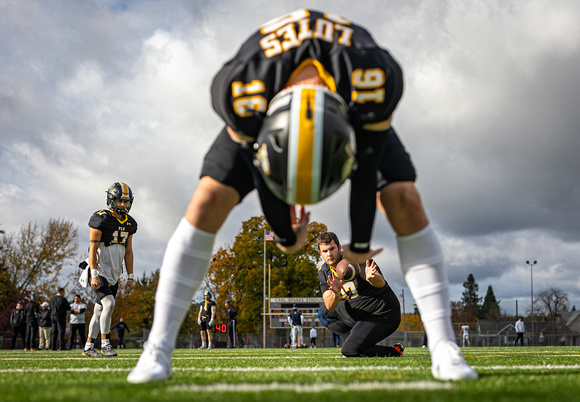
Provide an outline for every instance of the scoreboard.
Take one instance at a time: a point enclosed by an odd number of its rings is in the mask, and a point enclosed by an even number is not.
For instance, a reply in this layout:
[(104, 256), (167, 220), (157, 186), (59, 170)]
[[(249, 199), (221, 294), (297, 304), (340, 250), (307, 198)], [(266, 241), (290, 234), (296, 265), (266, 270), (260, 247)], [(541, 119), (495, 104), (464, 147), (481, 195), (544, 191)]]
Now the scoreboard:
[(288, 316), (292, 311), (293, 305), (296, 305), (298, 311), (302, 313), (304, 323), (302, 328), (309, 328), (313, 327), (318, 328), (325, 328), (318, 319), (318, 311), (324, 304), (323, 298), (319, 297), (320, 298), (271, 298), (270, 303), (270, 328), (275, 329), (289, 329), (290, 327), (287, 320)]

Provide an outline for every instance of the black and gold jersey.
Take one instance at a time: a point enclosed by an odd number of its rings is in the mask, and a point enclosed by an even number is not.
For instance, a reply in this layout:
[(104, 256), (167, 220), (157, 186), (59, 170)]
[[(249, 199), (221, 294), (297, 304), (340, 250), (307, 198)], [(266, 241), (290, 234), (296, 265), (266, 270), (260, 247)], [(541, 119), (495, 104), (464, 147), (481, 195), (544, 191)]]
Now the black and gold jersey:
[(398, 64), (387, 51), (379, 47), (365, 29), (340, 16), (307, 9), (301, 9), (266, 23), (245, 41), (235, 56), (224, 65), (214, 78), (211, 90), (213, 106), (216, 111), (227, 124), (239, 133), (256, 138), (269, 103), (274, 96), (288, 85), (305, 66), (315, 66), (330, 90), (339, 94), (349, 106), (349, 117), (355, 130), (368, 123), (378, 123), (388, 120), (400, 99), (403, 89), (402, 72)]
[(214, 308), (216, 305), (215, 301), (211, 300), (205, 300), (200, 304), (201, 312), (201, 318), (204, 319), (210, 319), (212, 315), (211, 311), (213, 306)]
[[(361, 273), (353, 281), (345, 282), (341, 290), (341, 303), (345, 304), (344, 309), (352, 319), (356, 321), (373, 316), (378, 320), (385, 319), (392, 319), (393, 315), (400, 314), (400, 305), (396, 296), (388, 284), (385, 279), (385, 286), (378, 288), (371, 285), (365, 278), (365, 273), (366, 265), (361, 263)], [(328, 264), (324, 263), (318, 271), (319, 286), (322, 294), (329, 289), (327, 282), (332, 272)], [(378, 272), (382, 274), (381, 270), (377, 267)], [(341, 308), (336, 311), (343, 311)]]
[(122, 219), (117, 219), (110, 210), (103, 209), (95, 212), (91, 217), (89, 221), (89, 226), (100, 231), (101, 231), (101, 243), (108, 247), (113, 244), (126, 245), (127, 239), (137, 231), (137, 221), (126, 213)]

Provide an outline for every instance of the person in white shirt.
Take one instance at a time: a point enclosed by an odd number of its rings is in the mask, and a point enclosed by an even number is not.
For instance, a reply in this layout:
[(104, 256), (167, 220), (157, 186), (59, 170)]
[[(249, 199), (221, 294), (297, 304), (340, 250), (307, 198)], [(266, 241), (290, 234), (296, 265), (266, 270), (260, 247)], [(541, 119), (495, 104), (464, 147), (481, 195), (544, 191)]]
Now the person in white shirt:
[(462, 325), (459, 335), (463, 335), (462, 340), (462, 346), (465, 347), (467, 342), (467, 346), (470, 346), (469, 331), (469, 327), (467, 324), (463, 324), (465, 325)]
[(520, 345), (523, 346), (524, 338), (525, 327), (522, 316), (521, 318), (520, 316), (518, 320), (515, 324), (516, 335), (516, 339), (514, 342), (514, 346), (516, 346), (519, 339), (520, 341)]
[(312, 327), (310, 331), (310, 347), (312, 348), (316, 348), (316, 344), (317, 332), (316, 328)]
[(87, 309), (86, 304), (82, 303), (80, 295), (74, 295), (74, 301), (71, 305), (70, 324), (70, 335), (68, 343), (67, 349), (70, 350), (75, 348), (76, 334), (78, 331), (80, 340), (80, 345), (84, 345), (86, 341), (85, 334), (85, 313)]

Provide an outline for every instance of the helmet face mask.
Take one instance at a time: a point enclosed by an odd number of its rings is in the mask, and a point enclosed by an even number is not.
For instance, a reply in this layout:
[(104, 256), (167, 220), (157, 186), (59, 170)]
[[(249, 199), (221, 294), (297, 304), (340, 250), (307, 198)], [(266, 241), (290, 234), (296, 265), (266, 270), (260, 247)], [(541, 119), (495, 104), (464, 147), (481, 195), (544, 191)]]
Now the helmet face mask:
[[(134, 199), (133, 192), (127, 184), (123, 182), (117, 182), (110, 186), (106, 193), (107, 193), (107, 205), (109, 209), (115, 212), (122, 214), (126, 214), (130, 211)], [(128, 202), (127, 203), (125, 208), (120, 208), (116, 203), (117, 198), (118, 199)]]
[(270, 190), (278, 197), (290, 205), (304, 205), (317, 203), (337, 191), (354, 170), (356, 148), (354, 130), (348, 120), (347, 105), (339, 96), (322, 86), (301, 85), (288, 88), (274, 97), (271, 102), (255, 145), (254, 163)]

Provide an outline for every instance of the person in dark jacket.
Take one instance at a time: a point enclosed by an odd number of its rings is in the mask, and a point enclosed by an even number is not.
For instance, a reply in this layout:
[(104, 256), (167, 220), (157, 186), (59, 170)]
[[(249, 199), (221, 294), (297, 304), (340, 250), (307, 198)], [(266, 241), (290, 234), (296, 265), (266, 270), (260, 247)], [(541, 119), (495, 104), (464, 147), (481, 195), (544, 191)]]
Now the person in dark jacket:
[(51, 320), (51, 311), (49, 307), (49, 303), (45, 301), (41, 304), (40, 308), (39, 319), (39, 332), (40, 336), (39, 349), (42, 350), (47, 350), (50, 348), (51, 328), (52, 325)]
[(64, 296), (64, 288), (59, 288), (56, 295), (50, 299), (51, 319), (52, 326), (51, 343), (51, 348), (53, 351), (66, 349), (65, 338), (66, 324), (67, 312), (71, 310), (70, 304)]
[(15, 349), (18, 335), (22, 337), (23, 345), (25, 344), (26, 326), (26, 322), (25, 315), (22, 303), (18, 302), (15, 308), (12, 312), (10, 319), (10, 324), (12, 328), (12, 335), (13, 333), (11, 349)]
[(123, 317), (121, 317), (119, 321), (112, 327), (111, 326), (111, 330), (116, 329), (118, 337), (119, 337), (119, 348), (125, 349), (124, 340), (125, 331), (126, 329), (129, 333), (131, 331), (130, 330), (128, 326), (124, 321)]
[(226, 300), (225, 305), (227, 309), (228, 317), (228, 332), (229, 340), (230, 344), (229, 344), (228, 348), (236, 348), (236, 342), (237, 318), (238, 312), (236, 308), (231, 304), (230, 300)]
[(26, 331), (25, 346), (25, 350), (37, 350), (38, 324), (39, 305), (37, 301), (37, 297), (34, 293), (31, 295), (31, 299), (24, 309), (26, 318)]

